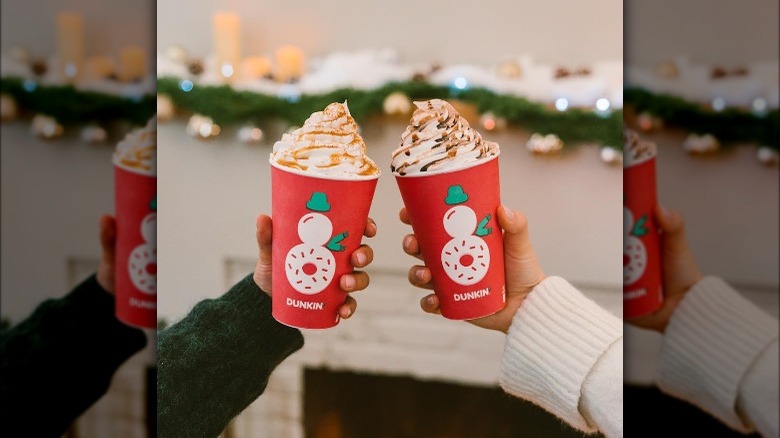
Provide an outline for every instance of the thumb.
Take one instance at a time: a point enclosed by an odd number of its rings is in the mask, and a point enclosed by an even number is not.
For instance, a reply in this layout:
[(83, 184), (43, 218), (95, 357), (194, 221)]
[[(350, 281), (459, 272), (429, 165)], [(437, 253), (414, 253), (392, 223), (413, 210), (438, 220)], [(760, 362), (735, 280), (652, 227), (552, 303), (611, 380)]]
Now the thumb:
[(504, 251), (507, 256), (515, 258), (522, 258), (533, 251), (530, 241), (528, 229), (527, 220), (522, 213), (513, 211), (507, 207), (502, 205), (498, 209), (497, 215), (499, 224), (504, 231)]
[(655, 212), (656, 218), (659, 226), (662, 232), (661, 237), (664, 249), (675, 253), (689, 250), (686, 238), (685, 225), (681, 215), (674, 211), (669, 210), (662, 206), (658, 205)]
[(102, 253), (102, 260), (107, 263), (113, 264), (115, 256), (116, 232), (116, 222), (114, 217), (106, 214), (101, 216), (99, 222), (99, 235)]
[(272, 285), (272, 220), (269, 216), (260, 214), (256, 220), (256, 236), (259, 254), (254, 274), (254, 278), (257, 285), (265, 292), (270, 294)]

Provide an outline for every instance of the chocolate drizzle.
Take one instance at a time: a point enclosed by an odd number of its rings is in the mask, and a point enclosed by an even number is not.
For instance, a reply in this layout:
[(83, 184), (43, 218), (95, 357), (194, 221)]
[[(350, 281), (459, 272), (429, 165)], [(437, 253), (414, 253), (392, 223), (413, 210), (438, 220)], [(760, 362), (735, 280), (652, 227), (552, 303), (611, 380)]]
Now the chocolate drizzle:
[(414, 113), (406, 130), (403, 134), (400, 146), (393, 152), (391, 170), (401, 175), (417, 172), (431, 172), (464, 167), (476, 161), (499, 155), (499, 148), (496, 143), (483, 140), (478, 132), (472, 129), (450, 104), (439, 99), (415, 103), (417, 109)]

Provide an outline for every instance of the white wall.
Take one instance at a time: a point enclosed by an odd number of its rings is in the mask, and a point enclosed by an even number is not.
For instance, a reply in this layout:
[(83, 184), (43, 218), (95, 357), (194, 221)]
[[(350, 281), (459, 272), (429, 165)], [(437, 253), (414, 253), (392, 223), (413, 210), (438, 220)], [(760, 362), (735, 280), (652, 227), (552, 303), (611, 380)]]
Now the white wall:
[(258, 2), (234, 0), (195, 0), (191, 1), (159, 0), (158, 5), (158, 46), (162, 49), (179, 44), (198, 56), (206, 56), (212, 49), (211, 17), (216, 10), (231, 10), (242, 17), (242, 34), (245, 54), (271, 53), (277, 46), (290, 43), (300, 46), (309, 54), (321, 55), (334, 50), (347, 50), (390, 46), (399, 49), (404, 58), (412, 62), (475, 63), (494, 63), (504, 56), (528, 53), (548, 62), (577, 63), (622, 58), (622, 2), (617, 0), (592, 0), (584, 3), (561, 0), (490, 1), (400, 0), (389, 2), (365, 0), (344, 0), (329, 2), (307, 0), (269, 1)]
[(626, 63), (639, 66), (652, 66), (661, 61), (680, 55), (688, 55), (692, 62), (710, 63), (728, 67), (736, 66), (755, 61), (777, 60), (780, 47), (778, 28), (778, 16), (780, 12), (780, 2), (773, 0), (736, 1), (730, 0), (656, 0), (652, 1), (630, 0), (625, 2), (624, 27), (627, 33), (624, 42)]
[(33, 56), (47, 58), (56, 52), (56, 15), (60, 12), (76, 12), (82, 14), (84, 19), (85, 45), (85, 56), (100, 55), (117, 55), (121, 48), (130, 44), (137, 45), (148, 50), (150, 55), (154, 53), (155, 41), (154, 30), (155, 4), (154, 0), (136, 0), (132, 1), (118, 0), (0, 0), (2, 6), (1, 31), (3, 52), (17, 46), (28, 48)]

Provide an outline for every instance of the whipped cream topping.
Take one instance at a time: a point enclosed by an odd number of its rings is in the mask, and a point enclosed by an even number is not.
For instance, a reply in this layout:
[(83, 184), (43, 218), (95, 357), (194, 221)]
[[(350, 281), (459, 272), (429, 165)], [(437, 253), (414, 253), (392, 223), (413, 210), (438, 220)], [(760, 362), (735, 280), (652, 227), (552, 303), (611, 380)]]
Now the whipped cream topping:
[(281, 167), (321, 176), (356, 179), (379, 176), (380, 172), (375, 162), (368, 157), (365, 144), (358, 132), (358, 127), (345, 103), (331, 103), (322, 111), (313, 113), (305, 122), (303, 126), (290, 133), (284, 134), (281, 139), (274, 144), (273, 151), (270, 155), (270, 161)]
[(401, 144), (392, 154), (391, 171), (399, 175), (416, 174), (423, 172), (430, 174), (469, 167), (480, 161), (488, 159), (498, 155), (500, 151), (497, 143), (483, 140), (478, 132), (471, 128), (469, 124), (447, 101), (437, 99), (413, 103), (417, 108), (413, 114), (409, 125), (401, 137)]
[(145, 127), (135, 129), (127, 134), (124, 139), (117, 144), (113, 159), (114, 163), (118, 166), (131, 170), (152, 176), (156, 175), (157, 124), (156, 115), (150, 119)]
[(624, 167), (629, 167), (651, 159), (655, 157), (657, 152), (656, 145), (654, 143), (641, 139), (637, 133), (626, 127), (624, 127), (623, 135), (624, 145), (623, 156), (624, 154)]

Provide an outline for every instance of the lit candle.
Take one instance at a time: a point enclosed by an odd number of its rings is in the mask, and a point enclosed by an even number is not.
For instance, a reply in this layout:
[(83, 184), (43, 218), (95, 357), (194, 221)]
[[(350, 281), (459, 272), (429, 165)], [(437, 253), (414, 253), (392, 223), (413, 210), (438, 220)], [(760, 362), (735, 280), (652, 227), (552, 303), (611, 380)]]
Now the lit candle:
[(280, 47), (276, 50), (276, 69), (274, 75), (277, 81), (282, 82), (288, 82), (291, 80), (299, 79), (302, 75), (304, 70), (304, 55), (302, 50), (297, 47), (288, 45)]
[(221, 77), (225, 80), (231, 80), (235, 75), (240, 59), (240, 20), (237, 14), (225, 12), (219, 12), (214, 15), (214, 47), (217, 64)]
[(120, 81), (127, 82), (133, 82), (141, 79), (146, 75), (147, 64), (146, 53), (139, 46), (128, 46), (120, 50), (119, 72), (118, 73)]
[(271, 61), (267, 57), (251, 56), (253, 57), (248, 57), (243, 60), (241, 68), (241, 73), (244, 78), (249, 79), (257, 79), (265, 77), (271, 73)]
[(86, 64), (86, 72), (89, 77), (95, 79), (104, 79), (114, 73), (114, 65), (111, 58), (104, 56), (94, 56), (87, 59)]
[(69, 81), (75, 81), (81, 70), (84, 54), (84, 38), (83, 19), (80, 14), (63, 12), (58, 14), (56, 19), (57, 25), (57, 39), (60, 73)]

